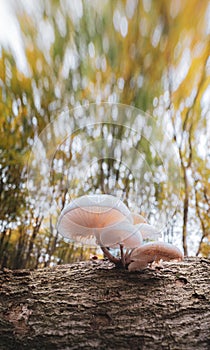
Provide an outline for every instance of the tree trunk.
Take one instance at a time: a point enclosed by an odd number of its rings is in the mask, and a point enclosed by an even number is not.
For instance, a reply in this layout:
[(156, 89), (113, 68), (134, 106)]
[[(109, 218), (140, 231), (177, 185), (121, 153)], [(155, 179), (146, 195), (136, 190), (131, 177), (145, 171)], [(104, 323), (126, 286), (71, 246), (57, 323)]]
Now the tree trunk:
[(164, 267), (132, 273), (115, 268), (107, 261), (93, 261), (37, 270), (4, 270), (0, 272), (0, 350), (19, 349), (23, 350), (72, 349), (147, 349), (151, 350), (156, 349), (190, 349), (210, 349), (210, 260), (199, 258), (187, 258), (181, 263), (164, 263)]
[(187, 175), (186, 168), (183, 164), (183, 159), (182, 161), (182, 167), (184, 175), (184, 199), (183, 206), (184, 204), (183, 217), (183, 224), (182, 235), (182, 239), (184, 254), (186, 256), (188, 255), (187, 240), (187, 225), (188, 221), (189, 203), (189, 187)]

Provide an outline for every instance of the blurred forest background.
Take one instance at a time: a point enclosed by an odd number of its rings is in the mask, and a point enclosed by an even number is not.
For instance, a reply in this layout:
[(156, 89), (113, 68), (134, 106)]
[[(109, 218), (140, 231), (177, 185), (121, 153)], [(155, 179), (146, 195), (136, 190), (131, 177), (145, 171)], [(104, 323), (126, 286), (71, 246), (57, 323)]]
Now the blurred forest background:
[[(58, 111), (67, 107), (72, 108), (91, 102), (105, 101), (132, 105), (156, 117), (164, 116), (164, 122), (170, 126), (172, 141), (178, 152), (181, 168), (181, 187), (179, 204), (171, 223), (164, 233), (165, 240), (178, 245), (186, 254), (210, 257), (210, 2), (206, 0), (126, 0), (115, 1), (79, 0), (24, 0), (14, 1), (0, 0), (0, 133), (0, 266), (12, 268), (33, 268), (76, 261), (89, 258), (91, 250), (66, 242), (56, 231), (55, 219), (50, 212), (46, 218), (41, 211), (35, 210), (35, 205), (27, 190), (27, 164), (35, 137), (51, 122), (55, 120)], [(104, 194), (104, 184), (109, 184), (109, 176), (115, 176), (115, 181), (128, 192), (132, 190), (132, 177), (117, 168), (111, 160), (107, 159), (98, 165), (97, 177), (91, 179), (87, 193), (94, 193), (97, 188)], [(56, 196), (60, 211), (68, 201), (68, 192), (64, 184), (65, 178), (61, 170), (54, 172), (51, 187)], [(58, 157), (70, 164), (72, 155), (69, 147), (67, 152), (60, 150)], [(156, 191), (154, 195), (158, 204), (167, 200), (163, 192)], [(148, 161), (152, 162), (147, 153)], [(74, 186), (80, 186), (79, 181)]]

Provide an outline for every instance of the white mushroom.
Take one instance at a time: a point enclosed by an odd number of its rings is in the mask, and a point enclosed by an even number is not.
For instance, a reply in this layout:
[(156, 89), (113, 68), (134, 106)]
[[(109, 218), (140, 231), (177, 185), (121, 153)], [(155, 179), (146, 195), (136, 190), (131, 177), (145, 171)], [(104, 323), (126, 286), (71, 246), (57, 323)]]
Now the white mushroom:
[(143, 239), (154, 239), (161, 236), (161, 233), (153, 226), (147, 223), (146, 219), (142, 215), (134, 213), (132, 213), (133, 222), (139, 229), (142, 235)]
[(128, 222), (124, 221), (125, 222), (120, 222), (119, 224), (115, 225), (110, 228), (105, 228), (101, 233), (100, 237), (102, 245), (106, 247), (110, 247), (114, 248), (117, 246), (119, 247), (120, 243), (124, 248), (135, 248), (141, 245), (142, 243), (142, 236), (138, 228), (134, 225)]
[[(99, 245), (109, 260), (120, 266), (128, 267), (129, 271), (132, 271), (144, 269), (150, 263), (161, 260), (182, 260), (183, 256), (179, 249), (169, 244), (157, 242), (142, 245), (142, 240), (145, 238), (153, 239), (159, 236), (158, 230), (151, 225), (147, 224), (145, 219), (141, 215), (135, 214), (131, 214), (126, 205), (119, 199), (110, 195), (86, 195), (74, 200), (66, 207), (62, 211), (57, 224), (58, 231), (65, 237), (77, 242), (89, 245)], [(113, 248), (120, 247), (121, 258), (113, 256), (107, 248), (109, 247)], [(127, 248), (125, 254), (123, 248)]]
[[(107, 228), (110, 233), (115, 229), (115, 226), (121, 223), (132, 223), (132, 217), (130, 211), (122, 201), (117, 198), (110, 195), (105, 195), (87, 195), (76, 199), (63, 209), (59, 218), (57, 227), (60, 234), (67, 238), (74, 240), (74, 241), (89, 245), (101, 244), (100, 235), (103, 229)], [(127, 237), (124, 233), (124, 240), (131, 234), (127, 231)], [(110, 243), (106, 240), (107, 246), (114, 241), (112, 237)]]
[(154, 243), (150, 243), (143, 245), (140, 247), (133, 250), (130, 255), (130, 261), (131, 261), (128, 267), (129, 272), (130, 271), (135, 271), (145, 269), (149, 263), (156, 262), (162, 260), (166, 261), (175, 260), (179, 261), (183, 260), (183, 255), (181, 251), (175, 246), (174, 245), (162, 242), (156, 242)]
[(138, 224), (143, 223), (147, 223), (147, 220), (142, 215), (134, 213), (132, 213), (133, 222), (135, 225)]
[(152, 225), (144, 223), (137, 225), (142, 235), (143, 239), (156, 239), (157, 237), (161, 237), (161, 233), (159, 232), (157, 228), (156, 228)]

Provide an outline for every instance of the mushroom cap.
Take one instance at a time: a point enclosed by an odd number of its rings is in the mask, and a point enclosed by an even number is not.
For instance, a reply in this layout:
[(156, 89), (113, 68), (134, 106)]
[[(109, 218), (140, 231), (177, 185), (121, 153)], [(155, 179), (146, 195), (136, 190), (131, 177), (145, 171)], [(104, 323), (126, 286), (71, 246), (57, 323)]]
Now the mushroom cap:
[(77, 198), (64, 208), (58, 220), (57, 228), (59, 233), (65, 237), (77, 242), (89, 245), (101, 244), (100, 240), (100, 236), (102, 229), (107, 228), (112, 229), (121, 222), (132, 223), (132, 217), (130, 211), (123, 202), (114, 196), (101, 194), (103, 195), (88, 195)]
[(131, 262), (128, 267), (129, 272), (130, 271), (137, 271), (145, 269), (149, 263), (156, 262), (163, 260), (165, 261), (176, 260), (180, 261), (183, 260), (183, 255), (182, 253), (177, 247), (167, 243), (161, 242), (155, 242), (153, 243), (149, 243), (141, 246), (141, 247), (134, 249), (131, 253), (130, 258)]
[(156, 228), (152, 225), (145, 223), (141, 223), (143, 224), (136, 225), (138, 226), (144, 240), (145, 239), (156, 239), (157, 237), (161, 237), (161, 233), (159, 232), (157, 228)]
[(142, 215), (134, 213), (132, 213), (132, 216), (134, 225), (138, 226), (142, 235), (143, 239), (154, 239), (158, 237), (161, 237), (161, 233), (158, 230), (158, 229), (151, 225), (147, 223), (146, 219)]
[(148, 263), (155, 261), (163, 260), (167, 261), (174, 260), (183, 260), (183, 255), (181, 251), (175, 246), (171, 244), (163, 242), (156, 242), (152, 243), (149, 243), (145, 244), (140, 247), (133, 250), (131, 254), (130, 259), (133, 261), (145, 261)]
[(134, 225), (128, 222), (124, 221), (125, 222), (120, 222), (119, 224), (115, 225), (110, 229), (109, 227), (102, 230), (100, 237), (101, 242), (103, 246), (114, 248), (119, 246), (119, 244), (121, 244), (126, 248), (135, 248), (141, 245), (142, 243), (142, 236), (138, 228)]
[(147, 223), (147, 222), (146, 218), (139, 214), (133, 213), (132, 214), (133, 222), (135, 225), (138, 224), (143, 223)]

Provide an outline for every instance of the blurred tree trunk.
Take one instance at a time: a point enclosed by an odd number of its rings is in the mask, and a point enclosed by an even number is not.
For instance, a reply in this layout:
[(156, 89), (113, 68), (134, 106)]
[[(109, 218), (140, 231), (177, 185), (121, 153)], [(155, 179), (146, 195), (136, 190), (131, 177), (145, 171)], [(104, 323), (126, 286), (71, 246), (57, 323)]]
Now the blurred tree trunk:
[(28, 250), (26, 255), (24, 267), (30, 267), (30, 259), (32, 252), (33, 254), (33, 249), (36, 237), (39, 232), (42, 222), (44, 217), (42, 216), (37, 216), (34, 223), (32, 233), (29, 241), (29, 245)]
[(10, 241), (12, 231), (11, 229), (7, 230), (6, 229), (2, 232), (2, 236), (0, 240), (0, 265), (2, 268), (6, 266), (7, 266), (8, 256), (9, 255), (8, 252), (9, 241)]
[(27, 235), (23, 226), (21, 226), (19, 230), (19, 237), (17, 245), (17, 248), (13, 263), (13, 267), (20, 269), (24, 267), (25, 263), (24, 255), (27, 248), (26, 249), (27, 243)]
[(131, 273), (113, 268), (110, 263), (102, 261), (95, 261), (35, 270), (3, 270), (0, 274), (0, 350), (21, 349), (139, 349), (199, 349), (206, 350), (210, 348), (210, 311), (209, 307), (210, 297), (210, 261), (206, 259), (194, 258), (188, 258), (182, 264), (165, 263), (164, 268), (153, 271), (149, 270), (139, 273)]
[(186, 256), (188, 255), (187, 238), (187, 225), (188, 221), (189, 205), (189, 187), (187, 175), (187, 171), (186, 166), (185, 168), (182, 161), (182, 166), (184, 177), (183, 175), (184, 181), (184, 192), (183, 207), (184, 205), (183, 212), (183, 219), (182, 238), (182, 243), (185, 257)]

